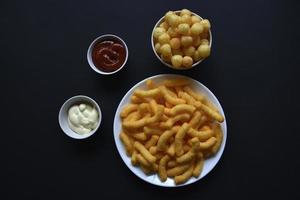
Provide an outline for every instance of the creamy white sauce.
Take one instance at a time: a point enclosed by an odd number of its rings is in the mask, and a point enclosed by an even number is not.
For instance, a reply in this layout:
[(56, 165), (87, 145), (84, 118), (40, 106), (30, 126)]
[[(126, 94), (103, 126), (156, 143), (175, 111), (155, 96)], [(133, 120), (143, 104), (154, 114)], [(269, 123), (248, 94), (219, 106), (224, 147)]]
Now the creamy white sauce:
[(75, 105), (70, 108), (68, 112), (68, 123), (70, 128), (75, 132), (79, 134), (86, 134), (90, 132), (96, 128), (98, 123), (98, 114), (97, 110), (93, 107), (87, 104), (82, 104), (78, 105)]

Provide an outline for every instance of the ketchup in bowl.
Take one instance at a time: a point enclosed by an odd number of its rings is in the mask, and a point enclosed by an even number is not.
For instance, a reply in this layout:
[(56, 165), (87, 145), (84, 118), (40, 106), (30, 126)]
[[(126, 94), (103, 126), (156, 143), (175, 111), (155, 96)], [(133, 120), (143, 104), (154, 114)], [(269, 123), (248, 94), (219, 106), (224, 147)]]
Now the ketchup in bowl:
[(119, 41), (118, 40), (110, 39), (111, 40), (107, 40), (96, 43), (92, 51), (92, 60), (95, 66), (100, 70), (106, 72), (112, 72), (118, 69), (122, 66), (125, 61), (126, 57), (126, 49), (123, 44)]

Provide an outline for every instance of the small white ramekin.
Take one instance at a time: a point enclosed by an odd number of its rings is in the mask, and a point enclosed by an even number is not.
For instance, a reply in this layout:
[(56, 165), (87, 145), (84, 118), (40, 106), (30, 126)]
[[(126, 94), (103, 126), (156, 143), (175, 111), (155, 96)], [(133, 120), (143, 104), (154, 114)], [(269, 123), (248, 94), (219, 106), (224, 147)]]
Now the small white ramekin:
[[(102, 117), (101, 109), (100, 108), (96, 101), (95, 101), (89, 97), (81, 95), (76, 96), (72, 97), (65, 102), (60, 109), (58, 119), (59, 117), (59, 123), (61, 128), (65, 134), (72, 138), (77, 139), (84, 139), (89, 137), (95, 133), (98, 129), (101, 123)], [(96, 128), (91, 131), (91, 132), (84, 134), (79, 134), (75, 132), (69, 127), (68, 120), (68, 112), (71, 106), (72, 107), (74, 105), (78, 105), (82, 103), (86, 103), (89, 104), (94, 107), (95, 107), (98, 113), (98, 122)]]
[[(91, 68), (96, 72), (103, 75), (110, 75), (115, 73), (121, 70), (125, 65), (128, 59), (128, 54), (129, 54), (127, 45), (126, 44), (121, 38), (115, 35), (111, 34), (104, 34), (106, 35), (102, 35), (93, 40), (93, 41), (88, 48), (87, 55), (87, 60)], [(93, 61), (92, 58), (92, 53), (94, 46), (98, 43), (107, 40), (116, 40), (120, 42), (125, 48), (126, 54), (125, 60), (121, 67), (120, 67), (114, 71), (110, 72), (106, 72), (99, 69), (95, 66)]]

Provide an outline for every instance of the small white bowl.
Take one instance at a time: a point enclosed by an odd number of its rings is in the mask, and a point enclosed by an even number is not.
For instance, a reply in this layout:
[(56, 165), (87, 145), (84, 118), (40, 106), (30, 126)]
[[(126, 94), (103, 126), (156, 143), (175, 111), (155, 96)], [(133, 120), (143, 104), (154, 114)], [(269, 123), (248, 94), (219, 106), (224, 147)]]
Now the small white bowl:
[[(84, 139), (89, 137), (95, 133), (98, 129), (101, 123), (102, 118), (102, 114), (99, 106), (94, 100), (89, 97), (81, 95), (76, 96), (72, 97), (65, 102), (62, 106), (59, 112), (59, 123), (61, 128), (65, 134), (72, 138), (77, 139)], [(90, 132), (86, 134), (79, 134), (75, 132), (69, 127), (68, 120), (68, 111), (72, 105), (78, 105), (81, 103), (85, 103), (89, 104), (94, 107), (95, 107), (98, 113), (98, 123), (95, 129)]]
[[(168, 67), (173, 68), (171, 69), (181, 70), (185, 70), (190, 69), (196, 66), (202, 62), (205, 58), (201, 60), (200, 60), (192, 65), (192, 67), (188, 68), (176, 68), (171, 64), (166, 62), (159, 56), (155, 50), (155, 47), (153, 37), (154, 29), (160, 25), (164, 19), (164, 15), (155, 25), (152, 32), (151, 37), (151, 43), (153, 51), (154, 52), (156, 56), (161, 62), (162, 63)], [(209, 45), (210, 49), (212, 45), (212, 34), (210, 29), (209, 31)], [(192, 14), (192, 16), (197, 16), (202, 19), (203, 19), (202, 17), (193, 12), (191, 12)], [(180, 11), (174, 11), (174, 13), (178, 14), (182, 11), (178, 10)]]
[[(90, 66), (94, 71), (100, 74), (105, 75), (110, 75), (115, 73), (121, 70), (125, 65), (128, 59), (128, 54), (129, 54), (127, 45), (126, 44), (121, 38), (115, 35), (111, 34), (106, 34), (98, 37), (94, 40), (93, 41), (90, 45), (87, 52), (87, 59)], [(96, 44), (100, 42), (108, 40), (113, 40), (117, 40), (125, 47), (126, 55), (125, 60), (121, 67), (114, 71), (110, 72), (106, 72), (99, 69), (95, 66), (93, 61), (92, 58), (92, 52), (95, 45)]]

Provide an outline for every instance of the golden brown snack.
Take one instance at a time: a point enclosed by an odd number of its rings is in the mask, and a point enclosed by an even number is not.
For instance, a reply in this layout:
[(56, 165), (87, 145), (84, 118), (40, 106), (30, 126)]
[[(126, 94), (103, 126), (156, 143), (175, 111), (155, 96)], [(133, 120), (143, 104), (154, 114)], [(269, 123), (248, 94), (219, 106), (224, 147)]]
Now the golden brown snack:
[(200, 111), (196, 111), (193, 116), (189, 123), (189, 124), (191, 128), (195, 128), (199, 122), (200, 122), (201, 118), (202, 115)]
[(145, 123), (148, 124), (154, 123), (160, 121), (160, 120), (162, 117), (164, 113), (164, 107), (160, 105), (157, 105), (156, 101), (155, 100), (151, 100), (150, 102), (150, 106), (152, 110), (152, 111), (154, 114), (152, 117), (148, 118), (147, 118)]
[(138, 105), (136, 104), (127, 104), (129, 105), (125, 106), (120, 114), (121, 118), (122, 116), (123, 118), (129, 116), (127, 115), (134, 111), (138, 110)]
[(159, 151), (163, 151), (167, 150), (168, 147), (167, 144), (170, 138), (175, 134), (177, 129), (178, 129), (178, 127), (174, 127), (170, 130), (168, 130), (163, 133), (160, 137), (157, 144), (157, 150)]
[(183, 148), (183, 140), (185, 136), (185, 135), (189, 129), (190, 128), (188, 123), (184, 123), (180, 128), (178, 131), (178, 132), (175, 137), (175, 152), (177, 156), (179, 156), (183, 154), (184, 153)]
[(147, 140), (147, 136), (144, 132), (140, 132), (138, 133), (133, 133), (131, 136), (135, 139), (141, 141), (146, 141)]
[(190, 166), (190, 164), (185, 164), (183, 165), (178, 165), (173, 168), (167, 170), (167, 173), (168, 177), (172, 177), (180, 175), (184, 173)]
[(157, 142), (159, 138), (160, 137), (156, 135), (152, 135), (150, 139), (145, 143), (145, 148), (149, 149), (151, 147), (155, 145), (156, 145)]
[(145, 158), (145, 159), (151, 163), (155, 163), (156, 159), (156, 157), (151, 154), (142, 144), (136, 141), (134, 144), (134, 148), (142, 154)]
[(223, 137), (222, 131), (220, 125), (218, 124), (214, 130), (216, 139), (217, 140), (215, 144), (212, 148), (212, 153), (215, 154), (216, 154), (218, 150), (219, 150), (222, 143)]
[(178, 165), (176, 161), (174, 160), (170, 160), (167, 164), (168, 169), (169, 168), (173, 168), (177, 165)]
[(167, 177), (167, 175), (166, 166), (168, 162), (170, 159), (171, 158), (167, 155), (166, 155), (160, 160), (159, 164), (158, 173), (160, 178), (162, 182), (166, 181)]
[(131, 155), (133, 151), (133, 146), (128, 136), (123, 132), (121, 132), (119, 136), (125, 147), (127, 155)]
[(149, 168), (151, 168), (151, 163), (146, 160), (141, 154), (137, 154), (136, 157), (138, 163), (143, 166)]
[(140, 115), (143, 115), (147, 113), (151, 112), (151, 107), (149, 103), (140, 103), (138, 109), (138, 113), (139, 111)]
[(170, 80), (171, 79), (163, 81), (163, 85), (165, 85), (167, 87), (176, 87), (188, 85), (190, 82), (188, 80), (184, 79), (174, 79)]
[(192, 87), (186, 86), (182, 89), (185, 91), (185, 92), (191, 96), (196, 100), (201, 102), (205, 99), (203, 95), (201, 95), (198, 93), (194, 92), (191, 88)]
[(145, 134), (148, 135), (158, 135), (158, 136), (162, 135), (163, 132), (164, 131), (158, 128), (145, 126), (144, 129)]
[(138, 89), (134, 92), (134, 96), (135, 95), (142, 98), (152, 97), (156, 97), (160, 95), (160, 90), (157, 88), (149, 90), (146, 90), (148, 91)]
[(174, 157), (175, 153), (175, 142), (173, 142), (169, 147), (167, 151), (167, 154), (172, 157)]
[(198, 131), (192, 128), (189, 129), (187, 134), (191, 137), (198, 137), (201, 142), (203, 142), (207, 140), (211, 137), (213, 136), (213, 132), (212, 130)]
[(184, 143), (183, 148), (184, 153), (188, 152), (191, 148), (192, 147), (187, 144), (185, 144)]
[(135, 112), (132, 112), (125, 117), (123, 119), (124, 122), (132, 121), (136, 121), (137, 120), (141, 117), (141, 113), (137, 111), (133, 111)]
[(214, 137), (212, 137), (207, 140), (208, 141), (202, 142), (200, 144), (200, 148), (203, 150), (209, 149), (210, 148), (214, 146), (212, 145), (215, 145), (217, 141), (218, 140)]
[(170, 115), (173, 116), (184, 113), (192, 114), (195, 110), (196, 108), (194, 106), (186, 104), (179, 104), (181, 105), (177, 105), (173, 107), (170, 111)]
[(192, 160), (193, 160), (194, 156), (195, 155), (193, 151), (189, 150), (191, 151), (189, 151), (186, 153), (176, 158), (176, 162), (180, 164), (184, 163), (189, 162)]
[(157, 161), (158, 161), (164, 157), (165, 155), (165, 153), (163, 152), (157, 152), (155, 155), (156, 159), (157, 157)]
[(169, 178), (173, 178), (176, 184), (181, 184), (188, 180), (191, 176), (199, 177), (203, 168), (205, 159), (216, 154), (222, 144), (223, 136), (222, 130), (219, 122), (223, 118), (213, 104), (206, 99), (204, 95), (193, 90), (188, 81), (181, 79), (167, 80), (160, 83), (154, 83), (151, 79), (146, 82), (146, 90), (136, 90), (130, 101), (134, 99), (135, 103), (132, 103), (125, 107), (121, 114), (120, 118), (122, 122), (122, 130), (119, 136), (125, 148), (127, 155), (131, 157), (131, 161), (132, 165), (139, 166), (147, 176), (157, 172), (162, 182)]
[(209, 107), (203, 104), (196, 103), (198, 104), (196, 106), (200, 108), (202, 110), (208, 115), (214, 119), (221, 123), (222, 122), (224, 121), (224, 117), (219, 113), (215, 111)]
[(185, 182), (192, 177), (193, 171), (193, 166), (194, 168), (193, 164), (191, 164), (188, 169), (188, 170), (183, 173), (183, 174), (177, 176), (176, 175), (174, 179), (176, 184), (179, 185), (177, 184), (181, 184)]
[(132, 165), (136, 166), (137, 164), (137, 153), (134, 149), (131, 157), (131, 161)]
[(145, 99), (135, 96), (137, 95), (132, 95), (130, 99), (131, 99), (131, 103), (135, 104), (139, 104), (145, 102)]
[(158, 150), (157, 152), (157, 146), (153, 146), (149, 148), (149, 152), (153, 155), (157, 154)]
[(160, 125), (160, 128), (165, 129), (170, 129), (175, 123), (180, 122), (185, 122), (189, 120), (190, 119), (190, 115), (186, 113), (184, 114), (180, 114), (172, 118), (169, 118), (166, 122), (162, 122)]
[(130, 129), (136, 129), (142, 127), (144, 127), (145, 126), (147, 121), (146, 120), (150, 117), (148, 116), (144, 116), (143, 118), (135, 121), (124, 121), (123, 124), (124, 127)]
[(202, 158), (203, 157), (199, 158), (196, 162), (194, 166), (193, 172), (193, 176), (197, 178), (198, 177), (199, 177), (202, 171), (204, 163), (204, 159)]
[(147, 90), (148, 89), (155, 89), (156, 86), (155, 86), (154, 82), (150, 79), (146, 81)]
[(178, 98), (175, 97), (170, 94), (167, 90), (165, 86), (160, 86), (159, 88), (160, 90), (167, 102), (173, 105), (184, 104), (185, 102), (185, 100)]

